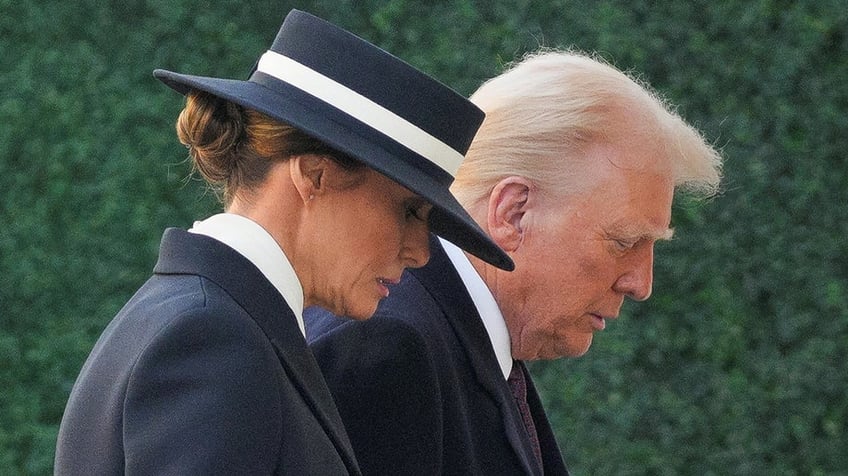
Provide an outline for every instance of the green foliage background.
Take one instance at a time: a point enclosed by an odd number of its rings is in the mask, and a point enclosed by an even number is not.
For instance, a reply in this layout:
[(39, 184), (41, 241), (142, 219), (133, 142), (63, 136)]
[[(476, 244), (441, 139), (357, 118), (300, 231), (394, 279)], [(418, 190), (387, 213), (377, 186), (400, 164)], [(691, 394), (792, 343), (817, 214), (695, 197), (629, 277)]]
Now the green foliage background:
[(354, 31), (468, 94), (506, 63), (541, 45), (597, 51), (622, 69), (638, 71), (723, 150), (727, 158), (724, 194), (704, 204), (683, 200), (675, 207), (676, 240), (658, 247), (653, 299), (628, 306), (583, 358), (534, 364), (533, 368), (569, 464), (575, 474), (772, 474), (799, 475), (848, 474), (848, 239), (848, 10), (843, 0), (747, 0), (666, 2), (597, 0), (289, 1), (130, 0), (26, 1), (0, 0), (0, 451), (0, 472), (7, 474), (50, 474), (58, 425), (67, 396), (86, 355), (106, 323), (150, 273), (164, 227), (184, 226), (219, 209), (213, 197), (187, 175), (189, 166), (172, 130), (181, 99), (150, 76), (155, 67), (226, 77), (244, 78), (292, 6), (307, 10)]

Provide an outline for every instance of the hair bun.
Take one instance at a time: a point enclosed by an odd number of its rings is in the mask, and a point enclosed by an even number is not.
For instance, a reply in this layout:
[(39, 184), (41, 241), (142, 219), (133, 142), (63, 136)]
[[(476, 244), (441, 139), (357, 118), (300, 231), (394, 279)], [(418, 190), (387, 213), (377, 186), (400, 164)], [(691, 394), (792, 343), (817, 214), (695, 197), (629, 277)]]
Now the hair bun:
[(212, 186), (226, 184), (235, 169), (239, 154), (239, 147), (245, 137), (245, 119), (244, 110), (238, 105), (207, 93), (195, 91), (187, 95), (186, 105), (178, 118), (176, 128), (180, 142), (188, 147), (195, 168)]

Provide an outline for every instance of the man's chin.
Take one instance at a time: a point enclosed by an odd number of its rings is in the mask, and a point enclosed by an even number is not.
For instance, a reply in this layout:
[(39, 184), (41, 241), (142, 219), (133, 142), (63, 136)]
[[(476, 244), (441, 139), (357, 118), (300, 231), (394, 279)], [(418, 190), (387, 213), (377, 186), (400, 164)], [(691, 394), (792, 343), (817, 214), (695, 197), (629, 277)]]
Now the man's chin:
[(570, 341), (566, 341), (564, 346), (558, 350), (557, 354), (547, 358), (544, 360), (551, 360), (564, 357), (571, 358), (575, 358), (580, 357), (587, 353), (592, 343), (592, 334), (590, 334), (576, 342)]

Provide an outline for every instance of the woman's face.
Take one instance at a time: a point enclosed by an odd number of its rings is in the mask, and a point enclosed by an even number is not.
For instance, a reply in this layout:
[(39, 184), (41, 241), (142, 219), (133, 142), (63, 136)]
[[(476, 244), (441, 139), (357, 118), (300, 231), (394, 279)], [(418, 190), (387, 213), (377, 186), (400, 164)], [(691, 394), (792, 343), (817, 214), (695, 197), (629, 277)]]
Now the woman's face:
[(359, 319), (367, 319), (373, 315), (380, 300), (388, 296), (392, 285), (398, 283), (405, 268), (422, 267), (429, 259), (429, 236), (428, 221), (431, 205), (422, 198), (385, 176), (370, 169), (352, 172), (358, 176), (353, 185), (331, 188), (310, 200), (316, 240), (313, 256), (313, 271), (310, 275), (311, 283), (304, 283), (307, 305), (317, 304), (337, 314)]

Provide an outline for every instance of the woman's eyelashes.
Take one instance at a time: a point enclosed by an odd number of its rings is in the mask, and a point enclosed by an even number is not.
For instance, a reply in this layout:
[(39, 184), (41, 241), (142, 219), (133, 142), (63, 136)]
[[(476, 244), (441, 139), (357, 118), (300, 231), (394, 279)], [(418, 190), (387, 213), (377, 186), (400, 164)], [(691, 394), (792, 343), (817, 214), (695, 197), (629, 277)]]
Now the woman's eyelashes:
[(422, 221), (426, 221), (428, 217), (431, 205), (422, 199), (418, 198), (407, 201), (405, 205), (405, 217), (408, 219), (414, 219)]

